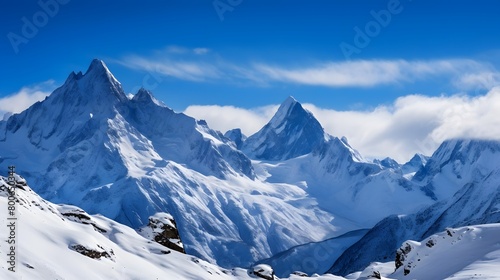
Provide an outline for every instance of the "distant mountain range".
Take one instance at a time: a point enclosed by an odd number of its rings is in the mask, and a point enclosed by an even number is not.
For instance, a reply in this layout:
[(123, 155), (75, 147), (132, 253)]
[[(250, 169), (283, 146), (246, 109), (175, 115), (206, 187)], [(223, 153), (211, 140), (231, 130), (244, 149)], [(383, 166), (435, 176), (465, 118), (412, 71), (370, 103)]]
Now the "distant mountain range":
[[(36, 192), (53, 203), (73, 204), (92, 214), (99, 214), (137, 230), (150, 224), (150, 217), (158, 213), (169, 213), (174, 220), (187, 253), (227, 268), (248, 267), (260, 261), (274, 266), (277, 276), (283, 277), (296, 270), (310, 274), (329, 272), (342, 275), (362, 270), (374, 261), (388, 261), (406, 239), (421, 240), (448, 227), (500, 222), (500, 141), (457, 139), (445, 141), (431, 157), (416, 154), (408, 163), (399, 163), (389, 158), (371, 161), (365, 159), (344, 138), (328, 135), (314, 116), (292, 97), (287, 98), (270, 121), (258, 132), (247, 137), (237, 128), (224, 133), (211, 129), (206, 122), (174, 111), (158, 100), (147, 89), (141, 89), (131, 98), (127, 97), (120, 84), (102, 61), (94, 59), (86, 72), (71, 73), (65, 82), (43, 101), (36, 103), (22, 113), (13, 115), (0, 122), (0, 170), (7, 170), (7, 165), (15, 165)], [(323, 248), (321, 258), (314, 254)]]

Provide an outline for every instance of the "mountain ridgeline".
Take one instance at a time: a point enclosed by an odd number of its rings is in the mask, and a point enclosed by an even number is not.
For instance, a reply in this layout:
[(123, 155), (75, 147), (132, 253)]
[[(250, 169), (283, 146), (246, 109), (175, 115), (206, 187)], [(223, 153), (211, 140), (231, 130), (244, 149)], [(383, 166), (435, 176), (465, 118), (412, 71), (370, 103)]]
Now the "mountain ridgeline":
[[(409, 162), (401, 164), (389, 158), (372, 161), (366, 160), (345, 139), (329, 135), (314, 116), (292, 97), (286, 99), (269, 122), (258, 132), (247, 137), (237, 128), (223, 134), (210, 128), (206, 122), (174, 111), (158, 100), (146, 89), (141, 89), (131, 98), (127, 97), (121, 85), (102, 61), (95, 59), (84, 74), (72, 72), (63, 85), (42, 101), (36, 103), (26, 110), (0, 121), (0, 169), (14, 164), (38, 194), (55, 203), (74, 204), (91, 214), (100, 214), (136, 229), (144, 228), (156, 213), (169, 213), (175, 221), (186, 252), (224, 267), (247, 267), (261, 260), (276, 266), (276, 276), (287, 276), (293, 267), (310, 274), (328, 271), (343, 275), (365, 268), (373, 261), (382, 261), (390, 258), (405, 239), (423, 239), (450, 226), (456, 227), (477, 223), (499, 222), (500, 143), (496, 141), (458, 139), (445, 141), (431, 157), (417, 154)], [(317, 263), (303, 261), (303, 255), (314, 256), (318, 246), (332, 246)]]

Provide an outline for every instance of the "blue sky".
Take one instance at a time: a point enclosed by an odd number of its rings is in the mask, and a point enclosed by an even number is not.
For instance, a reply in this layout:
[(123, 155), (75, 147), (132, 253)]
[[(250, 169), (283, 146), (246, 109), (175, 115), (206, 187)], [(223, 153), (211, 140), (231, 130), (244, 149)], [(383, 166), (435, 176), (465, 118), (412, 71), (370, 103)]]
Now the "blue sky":
[[(487, 95), (500, 79), (500, 18), (498, 14), (500, 4), (496, 1), (435, 1), (409, 0), (359, 1), (353, 0), (281, 1), (243, 0), (155, 1), (102, 1), (52, 0), (30, 1), (3, 1), (0, 47), (2, 58), (0, 93), (0, 110), (6, 111), (6, 101), (14, 102), (12, 97), (24, 92), (24, 102), (28, 103), (62, 84), (71, 71), (85, 71), (93, 57), (103, 59), (127, 92), (135, 92), (141, 85), (152, 90), (156, 97), (175, 110), (182, 111), (192, 105), (232, 106), (252, 110), (281, 102), (291, 94), (301, 102), (337, 111), (375, 112), (379, 107), (395, 113), (398, 98), (417, 94), (427, 98), (454, 97), (457, 93), (471, 99)], [(31, 23), (37, 30), (28, 30)], [(48, 12), (43, 5), (51, 6)]]

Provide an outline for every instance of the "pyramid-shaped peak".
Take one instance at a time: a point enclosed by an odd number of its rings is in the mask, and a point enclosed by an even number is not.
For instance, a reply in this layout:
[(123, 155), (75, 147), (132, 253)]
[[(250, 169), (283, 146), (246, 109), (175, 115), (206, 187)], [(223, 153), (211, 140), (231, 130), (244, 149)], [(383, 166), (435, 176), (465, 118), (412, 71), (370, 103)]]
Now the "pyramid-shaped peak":
[(280, 126), (283, 122), (293, 114), (299, 114), (303, 115), (308, 113), (302, 106), (294, 97), (290, 96), (280, 105), (280, 107), (279, 108), (273, 117), (270, 122), (270, 125), (275, 128)]
[(109, 72), (109, 70), (105, 63), (102, 60), (98, 59), (93, 59), (86, 73), (87, 74), (94, 71), (99, 72)]
[(283, 102), (274, 116), (263, 128), (246, 140), (242, 148), (250, 156), (258, 159), (271, 160), (285, 160), (309, 153), (319, 145), (327, 141), (328, 137), (321, 125), (315, 118), (312, 113), (303, 108), (299, 102), (290, 96)]
[(110, 71), (104, 62), (104, 61), (97, 59), (93, 59), (90, 65), (84, 75), (87, 79), (91, 79), (95, 82), (99, 81), (110, 82), (116, 86), (121, 85), (120, 83), (114, 76)]
[(292, 96), (288, 96), (286, 100), (283, 102), (281, 106), (283, 106), (285, 108), (289, 108), (294, 106), (294, 105), (298, 103), (298, 101)]
[[(124, 102), (128, 101), (121, 84), (113, 75), (102, 60), (93, 59), (84, 75), (82, 72), (71, 72), (64, 84), (64, 85), (54, 91), (53, 98), (55, 100), (60, 98), (62, 101), (67, 103), (68, 100), (72, 100), (72, 102), (84, 102), (77, 105), (82, 107), (83, 103), (102, 104), (104, 103), (113, 104), (117, 101), (120, 102)], [(71, 98), (63, 97), (71, 94)]]

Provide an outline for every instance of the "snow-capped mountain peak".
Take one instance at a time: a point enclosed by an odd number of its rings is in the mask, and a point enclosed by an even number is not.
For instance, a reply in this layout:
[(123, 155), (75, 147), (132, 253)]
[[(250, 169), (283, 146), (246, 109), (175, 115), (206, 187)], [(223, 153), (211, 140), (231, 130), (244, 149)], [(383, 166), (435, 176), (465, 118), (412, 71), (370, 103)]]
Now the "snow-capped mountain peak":
[(134, 101), (143, 104), (153, 103), (161, 107), (166, 107), (166, 105), (162, 102), (158, 100), (153, 96), (152, 92), (141, 87), (132, 99)]
[(288, 97), (281, 105), (270, 121), (259, 131), (247, 139), (244, 144), (242, 149), (249, 155), (257, 159), (270, 160), (284, 160), (307, 154), (323, 143), (329, 138), (316, 118), (292, 97)]
[(84, 75), (85, 76), (93, 76), (94, 78), (98, 76), (105, 77), (106, 77), (116, 83), (120, 84), (114, 76), (110, 71), (104, 62), (104, 61), (97, 59), (93, 59), (87, 70)]
[(269, 123), (272, 127), (276, 129), (280, 127), (284, 122), (289, 115), (292, 114), (292, 110), (296, 107), (294, 106), (301, 106), (297, 108), (297, 111), (303, 109), (301, 105), (294, 97), (290, 96), (289, 96), (280, 106), (278, 110), (273, 117)]

